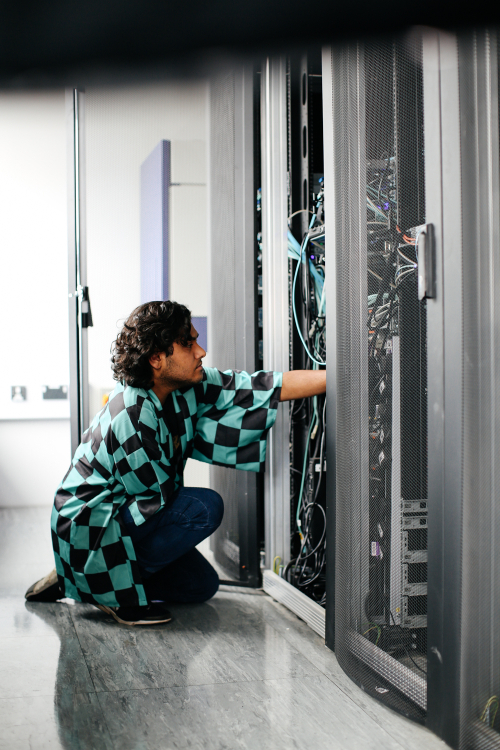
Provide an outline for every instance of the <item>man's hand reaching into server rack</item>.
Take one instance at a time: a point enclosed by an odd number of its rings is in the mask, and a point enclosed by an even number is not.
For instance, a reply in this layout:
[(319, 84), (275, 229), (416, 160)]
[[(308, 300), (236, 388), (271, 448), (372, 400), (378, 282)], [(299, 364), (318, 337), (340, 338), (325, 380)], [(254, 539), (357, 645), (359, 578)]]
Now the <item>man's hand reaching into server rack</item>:
[(283, 373), (280, 401), (286, 401), (306, 398), (319, 395), (325, 393), (326, 389), (326, 370), (297, 370)]

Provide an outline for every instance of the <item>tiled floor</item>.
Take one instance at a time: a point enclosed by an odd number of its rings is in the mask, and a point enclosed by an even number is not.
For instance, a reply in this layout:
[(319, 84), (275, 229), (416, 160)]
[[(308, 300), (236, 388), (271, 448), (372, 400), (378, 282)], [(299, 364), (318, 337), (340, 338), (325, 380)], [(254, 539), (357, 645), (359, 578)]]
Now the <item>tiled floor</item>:
[(76, 603), (28, 604), (23, 600), (24, 589), (53, 566), (48, 529), (49, 509), (0, 510), (0, 748), (7, 750), (31, 750), (65, 748), (72, 750), (167, 750), (181, 748), (212, 750), (317, 750), (362, 750), (381, 747), (385, 750), (444, 750), (446, 746), (426, 730), (381, 706), (356, 687), (339, 668), (335, 656), (305, 624), (264, 594), (240, 589), (222, 591), (207, 604), (171, 607), (176, 619), (162, 627), (134, 628), (120, 626), (93, 607)]

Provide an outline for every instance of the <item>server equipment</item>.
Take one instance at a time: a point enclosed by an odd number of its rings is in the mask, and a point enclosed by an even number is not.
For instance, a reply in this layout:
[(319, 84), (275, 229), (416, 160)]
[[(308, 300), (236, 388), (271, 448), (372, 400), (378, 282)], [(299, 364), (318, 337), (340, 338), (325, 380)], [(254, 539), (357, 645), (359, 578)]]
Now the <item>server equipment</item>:
[[(265, 368), (282, 370), (324, 367), (326, 352), (325, 250), (324, 246), (325, 226), (323, 168), (321, 54), (319, 48), (303, 55), (268, 59), (262, 66), (261, 101), (263, 288), (263, 344)], [(269, 458), (265, 481), (266, 539), (264, 589), (305, 619), (318, 632), (324, 635), (324, 621), (326, 557), (325, 458), (326, 441), (324, 396), (283, 405), (269, 440), (268, 454)]]
[[(307, 55), (289, 59), (287, 71), (288, 177), (289, 192), (288, 239), (289, 336), (290, 369), (321, 369), (326, 361), (325, 241), (325, 228), (322, 119), (321, 51), (310, 50)], [(325, 396), (292, 403), (290, 409), (290, 560), (279, 568), (285, 580), (324, 607), (326, 598), (325, 577), (326, 564), (325, 455)]]
[[(212, 118), (223, 125), (211, 134), (212, 176), (212, 241), (222, 251), (211, 261), (218, 276), (218, 305), (222, 305), (221, 282), (227, 295), (224, 317), (231, 327), (238, 313), (253, 324), (252, 352), (257, 365), (269, 369), (327, 366), (327, 399), (281, 407), (268, 444), (268, 467), (264, 479), (264, 532), (253, 534), (253, 550), (264, 540), (264, 588), (323, 634), (345, 672), (377, 700), (426, 725), (458, 750), (500, 748), (500, 613), (498, 468), (500, 383), (500, 184), (498, 34), (490, 29), (452, 34), (426, 29), (399, 38), (347, 43), (323, 50), (321, 67), (314, 53), (298, 58), (269, 58), (260, 69), (260, 95), (253, 100), (254, 157), (246, 223), (236, 224), (242, 184), (237, 180), (238, 126), (236, 72), (212, 88)], [(217, 540), (219, 558), (229, 569), (227, 540), (234, 540), (241, 568), (243, 546), (235, 531), (242, 515), (237, 510)], [(229, 366), (236, 366), (234, 337), (218, 343)], [(255, 277), (243, 290), (239, 262)], [(248, 238), (234, 251), (238, 225)], [(245, 496), (223, 485), (218, 485), (227, 497)], [(244, 505), (249, 515), (260, 503)]]

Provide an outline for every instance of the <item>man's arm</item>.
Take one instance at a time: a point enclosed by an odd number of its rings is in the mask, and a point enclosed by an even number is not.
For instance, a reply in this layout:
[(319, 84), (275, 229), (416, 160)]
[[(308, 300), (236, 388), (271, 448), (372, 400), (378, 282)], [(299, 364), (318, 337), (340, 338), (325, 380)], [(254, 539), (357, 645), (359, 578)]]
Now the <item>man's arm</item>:
[(326, 390), (326, 370), (317, 371), (307, 370), (296, 370), (283, 373), (282, 387), (281, 392), (280, 401), (285, 401), (304, 398), (324, 393)]

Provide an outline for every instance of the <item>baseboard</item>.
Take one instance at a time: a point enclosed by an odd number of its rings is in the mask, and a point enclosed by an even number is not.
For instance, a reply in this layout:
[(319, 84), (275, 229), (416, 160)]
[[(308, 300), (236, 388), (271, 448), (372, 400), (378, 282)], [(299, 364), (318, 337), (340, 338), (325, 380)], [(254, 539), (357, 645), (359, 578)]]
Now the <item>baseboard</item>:
[(307, 623), (307, 625), (323, 638), (325, 637), (325, 609), (290, 584), (285, 580), (269, 570), (263, 570), (263, 590), (274, 599), (282, 604)]

